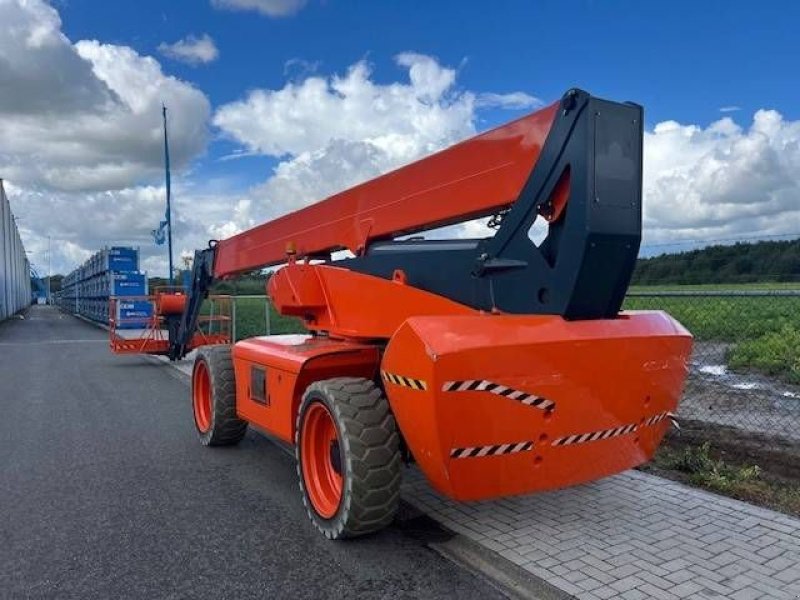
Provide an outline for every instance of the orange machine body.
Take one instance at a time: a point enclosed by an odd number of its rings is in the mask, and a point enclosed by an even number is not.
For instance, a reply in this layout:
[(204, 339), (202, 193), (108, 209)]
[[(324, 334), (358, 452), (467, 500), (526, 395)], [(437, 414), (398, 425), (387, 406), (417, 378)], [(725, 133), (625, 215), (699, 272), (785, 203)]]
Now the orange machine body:
[(235, 372), (237, 413), (242, 418), (286, 442), (293, 443), (297, 411), (302, 395), (307, 387), (315, 381), (337, 377), (349, 376), (373, 379), (377, 376), (380, 354), (378, 348), (373, 345), (355, 343), (305, 335), (289, 334), (251, 338), (234, 344), (232, 351)]
[[(294, 442), (300, 399), (313, 381), (350, 376), (369, 379), (382, 386), (406, 448), (438, 491), (455, 499), (474, 500), (575, 485), (637, 466), (652, 456), (679, 402), (688, 367), (692, 336), (663, 312), (620, 312), (641, 241), (642, 107), (595, 98), (572, 89), (557, 103), (370, 181), (216, 243), (196, 253), (188, 298), (161, 299), (163, 313), (183, 312), (168, 354), (178, 360), (193, 346), (202, 304), (213, 281), (269, 266), (285, 265), (270, 276), (267, 292), (279, 313), (300, 318), (310, 335), (256, 337), (233, 344), (237, 413), (241, 418), (287, 442)], [(396, 238), (489, 215), (496, 235), (472, 240), (425, 240)], [(538, 216), (547, 221), (548, 235), (535, 244), (529, 235)], [(335, 263), (332, 251), (349, 249), (354, 257)]]
[(185, 311), (187, 297), (183, 292), (167, 292), (165, 293), (157, 293), (155, 305), (156, 314), (163, 316), (170, 315), (180, 315)]
[(313, 331), (322, 331), (339, 338), (371, 340), (376, 339), (389, 339), (406, 319), (414, 315), (478, 314), (475, 310), (439, 296), (405, 284), (400, 276), (390, 280), (380, 279), (334, 266), (293, 263), (276, 272), (269, 280), (268, 293), (277, 310), (283, 314), (302, 318), (306, 327)]
[[(635, 157), (636, 151), (640, 118), (611, 120), (588, 136), (592, 154), (579, 141), (556, 152), (548, 136), (557, 138), (570, 104), (562, 102), (296, 212), (223, 241), (217, 247), (214, 275), (219, 278), (262, 264), (287, 263), (270, 278), (267, 292), (279, 313), (300, 318), (312, 335), (255, 338), (233, 345), (239, 416), (284, 440), (294, 441), (297, 409), (306, 387), (315, 380), (348, 375), (380, 380), (409, 453), (436, 489), (455, 500), (476, 500), (558, 488), (597, 479), (639, 465), (652, 457), (681, 398), (692, 344), (691, 334), (663, 312), (621, 312), (601, 318), (568, 318), (561, 314), (527, 314), (492, 304), (487, 309), (430, 290), (416, 265), (381, 272), (381, 252), (369, 254), (374, 242), (511, 208), (507, 219), (520, 225), (497, 234), (507, 245), (484, 245), (491, 278), (540, 258), (507, 251), (527, 241), (523, 215), (513, 215), (529, 191), (534, 165), (545, 171), (537, 201), (524, 210), (540, 214), (560, 234), (553, 238), (579, 241), (583, 228), (566, 224), (587, 214), (586, 226), (597, 236), (586, 241), (584, 260), (611, 243), (628, 255), (608, 253), (606, 268), (634, 259), (640, 231)], [(363, 272), (350, 265), (313, 260), (343, 247), (362, 257)], [(600, 104), (563, 139), (597, 123), (608, 106)], [(570, 258), (545, 245), (542, 255), (552, 270)], [(608, 272), (614, 286), (626, 286), (632, 263)], [(548, 294), (531, 281), (519, 280), (519, 294)], [(634, 128), (604, 147), (603, 137), (621, 127)], [(601, 291), (590, 286), (575, 293), (576, 302)], [(483, 276), (479, 265), (471, 274), (459, 270), (460, 280)], [(412, 245), (388, 247), (389, 254), (414, 250)], [(548, 285), (571, 285), (569, 275)], [(617, 230), (627, 238), (601, 237)]]
[[(237, 387), (237, 411), (242, 418), (288, 442), (294, 441), (296, 411), (305, 388), (313, 381), (340, 376), (375, 378), (378, 373), (409, 451), (438, 492), (458, 500), (475, 500), (563, 487), (609, 475), (639, 465), (652, 457), (677, 407), (687, 372), (692, 343), (690, 334), (665, 312), (623, 312), (617, 319), (568, 321), (558, 316), (494, 314), (478, 311), (404, 284), (401, 278), (380, 280), (327, 265), (291, 264), (270, 278), (269, 293), (281, 313), (305, 317), (307, 326), (326, 335), (267, 336), (238, 342), (233, 348)], [(265, 372), (254, 378), (253, 369)]]

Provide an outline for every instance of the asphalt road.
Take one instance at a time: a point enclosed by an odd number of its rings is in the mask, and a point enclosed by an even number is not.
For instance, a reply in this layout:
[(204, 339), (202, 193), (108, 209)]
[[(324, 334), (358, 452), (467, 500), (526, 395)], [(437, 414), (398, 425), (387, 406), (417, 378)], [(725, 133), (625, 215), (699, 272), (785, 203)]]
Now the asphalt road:
[(26, 319), (0, 322), (0, 597), (117, 598), (352, 598), (497, 598), (499, 594), (479, 578), (445, 560), (425, 545), (425, 531), (412, 519), (369, 538), (345, 542), (327, 542), (309, 525), (300, 500), (293, 459), (265, 438), (252, 431), (237, 448), (209, 449), (197, 443), (186, 385), (172, 369), (138, 356), (112, 356), (107, 346), (105, 332), (48, 307), (32, 307)]

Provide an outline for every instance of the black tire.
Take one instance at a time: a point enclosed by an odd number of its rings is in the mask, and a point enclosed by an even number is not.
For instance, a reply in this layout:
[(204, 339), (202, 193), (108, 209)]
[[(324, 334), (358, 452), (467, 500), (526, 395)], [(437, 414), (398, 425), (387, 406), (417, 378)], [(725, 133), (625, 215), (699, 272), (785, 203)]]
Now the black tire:
[[(236, 415), (236, 391), (234, 370), (229, 346), (220, 345), (204, 347), (198, 351), (194, 362), (192, 382), (192, 397), (194, 421), (202, 444), (208, 446), (235, 445), (245, 436), (248, 424)], [(203, 427), (199, 421), (197, 405), (198, 381), (199, 372), (204, 368), (208, 378), (208, 390), (210, 394), (210, 410), (208, 414), (207, 427)]]
[[(315, 382), (306, 389), (298, 412), (295, 443), (298, 478), (304, 504), (312, 523), (329, 539), (350, 538), (372, 533), (384, 528), (392, 522), (399, 507), (401, 475), (400, 439), (395, 419), (382, 392), (372, 381), (363, 378), (345, 377)], [(305, 416), (310, 406), (317, 402), (322, 403), (328, 410), (334, 422), (339, 443), (339, 466), (342, 478), (342, 495), (336, 512), (330, 519), (323, 518), (315, 509), (309, 497), (304, 476), (301, 437)]]

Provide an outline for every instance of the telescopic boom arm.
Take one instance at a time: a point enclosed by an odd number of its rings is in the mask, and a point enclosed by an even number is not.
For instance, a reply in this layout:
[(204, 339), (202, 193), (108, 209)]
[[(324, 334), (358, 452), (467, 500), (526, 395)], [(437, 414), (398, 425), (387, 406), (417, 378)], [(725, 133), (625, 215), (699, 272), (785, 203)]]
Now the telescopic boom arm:
[(544, 109), (468, 140), (421, 160), (219, 242), (214, 267), (214, 277), (223, 278), (244, 271), (285, 263), (288, 249), (294, 249), (298, 257), (319, 255), (346, 248), (358, 256), (374, 241), (392, 238), (492, 214), (511, 205), (515, 201), (539, 156), (560, 104), (556, 103)]
[(287, 251), (302, 256), (324, 255), (337, 250), (348, 249), (355, 254), (362, 254), (371, 241), (417, 232), (495, 213), (513, 203), (538, 157), (558, 109), (558, 102), (544, 109), (449, 148), (420, 161), (219, 242), (207, 250), (196, 251), (189, 299), (176, 340), (170, 347), (170, 358), (175, 360), (183, 357), (196, 325), (200, 307), (212, 281), (255, 269), (282, 264), (287, 261)]
[[(170, 357), (182, 358), (196, 325), (201, 303), (212, 281), (256, 269), (306, 258), (329, 260), (331, 251), (350, 250), (356, 258), (335, 262), (342, 269), (390, 280), (400, 271), (407, 284), (474, 309), (522, 314), (556, 314), (569, 319), (611, 318), (619, 311), (635, 262), (641, 236), (642, 108), (636, 105), (608, 102), (573, 88), (552, 105), (404, 167), (222, 241), (196, 254), (190, 297)], [(476, 240), (394, 241), (397, 237), (489, 215), (496, 215), (497, 233), (491, 238)], [(527, 234), (539, 216), (548, 223), (548, 237), (537, 246)], [(313, 323), (313, 314), (296, 305), (294, 314), (308, 315), (307, 324)], [(327, 305), (338, 300), (326, 297)]]

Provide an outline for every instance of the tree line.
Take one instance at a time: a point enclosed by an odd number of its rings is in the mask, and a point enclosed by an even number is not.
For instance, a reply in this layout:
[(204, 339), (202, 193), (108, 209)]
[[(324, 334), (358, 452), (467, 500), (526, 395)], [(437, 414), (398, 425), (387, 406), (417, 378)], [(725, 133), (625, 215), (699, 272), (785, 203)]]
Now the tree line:
[[(654, 285), (777, 282), (800, 282), (800, 239), (791, 241), (766, 241), (751, 243), (738, 243), (731, 245), (716, 245), (690, 251), (638, 259), (632, 279), (632, 285)], [(256, 271), (231, 280), (215, 282), (211, 293), (240, 295), (244, 294), (263, 295), (269, 274)], [(150, 290), (167, 284), (166, 278), (149, 278)], [(61, 289), (62, 274), (52, 276), (51, 285), (52, 292)], [(180, 271), (175, 279), (178, 284), (184, 282), (184, 274)]]
[(638, 259), (633, 276), (632, 285), (741, 283), (762, 282), (791, 282), (800, 281), (800, 239), (791, 241), (766, 241), (751, 243), (738, 243), (731, 245), (716, 245), (685, 252)]

